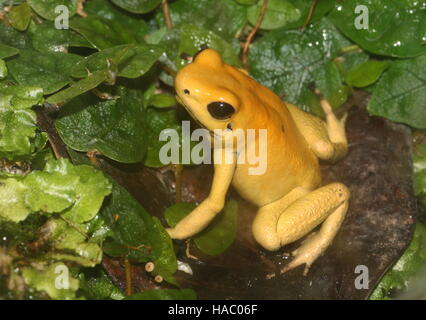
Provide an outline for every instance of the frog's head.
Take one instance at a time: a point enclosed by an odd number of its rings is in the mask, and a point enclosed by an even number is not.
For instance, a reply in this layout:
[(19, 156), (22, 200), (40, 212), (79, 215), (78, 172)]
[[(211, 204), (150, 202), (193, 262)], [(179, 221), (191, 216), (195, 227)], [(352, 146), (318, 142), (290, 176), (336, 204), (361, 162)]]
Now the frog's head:
[(204, 49), (195, 55), (192, 62), (180, 70), (175, 79), (175, 87), (178, 101), (186, 108), (193, 118), (203, 126), (210, 130), (219, 129), (230, 129), (238, 119), (240, 110), (243, 102), (241, 98), (242, 94), (242, 86), (241, 85), (243, 77), (247, 77), (244, 73), (224, 63), (219, 53), (212, 49)]

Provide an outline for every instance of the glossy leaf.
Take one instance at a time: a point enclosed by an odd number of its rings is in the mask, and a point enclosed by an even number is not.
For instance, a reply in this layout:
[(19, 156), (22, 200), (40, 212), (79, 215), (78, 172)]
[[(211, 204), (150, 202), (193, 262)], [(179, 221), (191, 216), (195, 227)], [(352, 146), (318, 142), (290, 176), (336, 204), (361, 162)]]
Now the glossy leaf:
[(25, 203), (24, 198), (26, 187), (23, 183), (13, 178), (7, 179), (0, 179), (0, 220), (4, 219), (9, 221), (18, 222), (26, 219), (31, 212)]
[(54, 93), (72, 81), (70, 75), (72, 68), (83, 58), (77, 55), (58, 52), (43, 52), (45, 53), (29, 50), (25, 50), (17, 57), (9, 61), (7, 65), (10, 73), (19, 84), (29, 86), (38, 86), (43, 88), (44, 94)]
[(144, 108), (142, 102), (142, 91), (126, 89), (122, 87), (119, 87), (112, 93), (120, 98), (109, 100), (101, 100), (89, 93), (84, 94), (72, 100), (62, 107), (57, 120), (55, 124), (59, 134), (65, 143), (73, 149), (86, 152), (92, 150), (96, 150), (107, 157), (120, 162), (131, 163), (141, 161), (144, 157), (147, 149), (146, 126), (144, 118)]
[(338, 4), (330, 16), (335, 25), (348, 37), (366, 50), (376, 54), (397, 57), (412, 57), (426, 52), (426, 47), (422, 43), (426, 38), (426, 8), (423, 1), (376, 0), (348, 0)]
[(368, 106), (368, 110), (371, 114), (384, 117), (393, 121), (405, 123), (416, 128), (426, 128), (426, 114), (424, 102), (426, 99), (426, 55), (422, 55), (414, 59), (408, 60), (395, 61), (383, 75), (375, 86), (371, 99)]
[(72, 75), (76, 77), (86, 77), (88, 71), (93, 72), (101, 70), (110, 69), (116, 67), (119, 76), (130, 78), (137, 78), (147, 73), (159, 58), (163, 52), (162, 47), (153, 45), (138, 44), (136, 45), (125, 45), (108, 48), (87, 57), (76, 65), (73, 71)]
[[(52, 21), (62, 14), (65, 14), (65, 12), (68, 12), (70, 18), (76, 13), (77, 9), (77, 0), (27, 0), (28, 3), (34, 11), (42, 17), (48, 20)], [(67, 11), (63, 10), (66, 7)]]
[(75, 299), (77, 291), (79, 287), (79, 281), (70, 274), (69, 277), (69, 285), (67, 289), (63, 288), (57, 288), (56, 284), (58, 275), (64, 272), (64, 268), (69, 271), (68, 267), (63, 264), (58, 262), (40, 270), (33, 268), (27, 267), (23, 268), (22, 274), (26, 284), (29, 285), (39, 291), (44, 292), (51, 298), (54, 299), (64, 300)]
[(19, 50), (15, 48), (7, 46), (8, 45), (0, 44), (0, 59), (3, 59), (8, 57), (13, 56), (19, 53)]
[(114, 256), (126, 257), (139, 262), (154, 262), (155, 265), (154, 274), (160, 274), (166, 281), (173, 282), (172, 275), (177, 269), (177, 263), (172, 242), (170, 238), (162, 226), (158, 219), (151, 217), (139, 203), (123, 188), (113, 181), (112, 196), (102, 210), (101, 214), (107, 224), (111, 229), (113, 233), (112, 237), (106, 241), (104, 248), (107, 254)]
[[(247, 20), (246, 15), (247, 7), (239, 4), (232, 0), (215, 0), (213, 6), (211, 0), (178, 0), (170, 3), (170, 13), (172, 22), (176, 28), (177, 27), (183, 24), (194, 24), (200, 27), (211, 31), (228, 41), (232, 40), (240, 31), (245, 25)], [(160, 12), (157, 17), (161, 24), (164, 24), (164, 16)]]
[(33, 143), (36, 136), (36, 117), (35, 112), (29, 109), (33, 106), (40, 103), (44, 92), (40, 88), (34, 87), (27, 87), (16, 86), (12, 87), (0, 89), (0, 157), (13, 160), (29, 158), (35, 152), (37, 146)]
[(341, 48), (347, 46), (348, 42), (333, 26), (328, 20), (324, 19), (306, 28), (303, 32), (298, 30), (273, 30), (251, 45), (249, 60), (250, 72), (254, 78), (278, 94), (285, 94), (285, 100), (309, 111), (320, 114), (318, 100), (309, 87), (313, 84), (318, 87), (333, 106), (339, 106), (346, 98), (346, 90), (336, 65), (333, 61), (337, 56)]
[[(288, 1), (284, 0), (268, 0), (267, 7), (260, 28), (267, 30), (277, 29), (285, 26), (288, 24), (293, 23), (300, 19), (301, 14), (299, 10), (295, 7)], [(255, 5), (250, 7), (247, 12), (248, 21), (253, 25), (255, 25), (259, 17), (262, 5), (262, 1), (260, 1)]]

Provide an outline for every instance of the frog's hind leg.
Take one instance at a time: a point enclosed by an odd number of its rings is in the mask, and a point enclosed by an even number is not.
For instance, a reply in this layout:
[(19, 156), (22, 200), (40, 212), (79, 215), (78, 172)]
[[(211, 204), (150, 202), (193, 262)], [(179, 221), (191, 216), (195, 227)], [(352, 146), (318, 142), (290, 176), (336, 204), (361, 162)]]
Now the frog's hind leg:
[(260, 208), (253, 224), (253, 234), (255, 238), (262, 246), (271, 251), (276, 250), (285, 245), (298, 240), (309, 233), (317, 226), (322, 223), (321, 229), (316, 233), (312, 233), (298, 249), (293, 252), (294, 258), (281, 272), (285, 272), (300, 265), (306, 264), (305, 275), (312, 264), (327, 248), (331, 243), (340, 227), (344, 219), (348, 206), (348, 202), (350, 195), (349, 190), (342, 183), (332, 183), (317, 189), (310, 192), (302, 188), (297, 188), (281, 199), (277, 201)]
[(347, 154), (348, 148), (348, 144), (345, 131), (345, 125), (347, 117), (347, 113), (339, 120), (335, 115), (329, 102), (325, 99), (321, 98), (320, 103), (326, 117), (326, 123), (319, 118), (305, 112), (290, 104), (286, 104), (299, 130), (311, 148), (318, 158), (332, 162), (334, 162), (342, 158)]

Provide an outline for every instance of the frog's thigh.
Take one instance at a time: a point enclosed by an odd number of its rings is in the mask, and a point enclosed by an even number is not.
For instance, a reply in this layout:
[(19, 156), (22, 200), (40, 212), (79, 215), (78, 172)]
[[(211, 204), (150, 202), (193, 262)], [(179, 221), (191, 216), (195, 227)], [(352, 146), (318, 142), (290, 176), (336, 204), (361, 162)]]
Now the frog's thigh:
[(302, 134), (317, 157), (324, 160), (331, 161), (337, 161), (346, 155), (348, 149), (348, 145), (345, 130), (346, 114), (341, 120), (337, 119), (330, 105), (327, 100), (323, 99), (320, 102), (326, 116), (326, 123), (317, 117), (307, 113), (292, 105), (288, 104), (287, 106), (299, 130)]
[[(324, 221), (324, 223), (318, 233), (312, 235), (293, 253), (295, 257), (284, 271), (288, 270), (302, 264), (306, 264), (308, 269), (318, 256), (324, 252), (333, 239), (339, 229), (348, 208), (348, 202), (350, 194), (346, 186), (340, 183), (332, 183), (305, 194), (299, 197), (282, 207), (283, 211), (278, 212), (278, 208), (275, 203), (261, 208), (253, 226), (253, 232), (257, 241), (268, 250), (276, 250), (282, 246), (300, 239), (311, 231), (318, 225)], [(274, 229), (273, 222), (277, 222)], [(264, 228), (262, 232), (262, 224)]]

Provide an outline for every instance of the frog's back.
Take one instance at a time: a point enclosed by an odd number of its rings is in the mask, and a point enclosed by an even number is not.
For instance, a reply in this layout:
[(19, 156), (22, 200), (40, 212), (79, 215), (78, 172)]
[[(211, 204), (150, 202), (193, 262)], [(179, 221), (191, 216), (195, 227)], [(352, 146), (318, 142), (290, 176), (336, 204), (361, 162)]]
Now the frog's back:
[[(309, 189), (313, 189), (319, 185), (321, 181), (318, 159), (310, 149), (304, 137), (299, 131), (295, 122), (285, 103), (271, 91), (253, 80), (258, 99), (247, 111), (255, 115), (252, 119), (256, 119), (250, 126), (254, 129), (267, 129), (266, 166), (264, 174), (249, 174), (249, 169), (254, 166), (246, 163), (238, 165), (234, 176), (233, 185), (242, 196), (258, 205), (263, 205), (279, 199), (296, 187), (303, 187)], [(254, 151), (259, 157), (260, 143), (256, 139), (254, 144), (246, 146), (247, 152)]]

